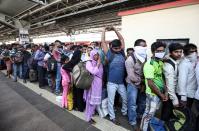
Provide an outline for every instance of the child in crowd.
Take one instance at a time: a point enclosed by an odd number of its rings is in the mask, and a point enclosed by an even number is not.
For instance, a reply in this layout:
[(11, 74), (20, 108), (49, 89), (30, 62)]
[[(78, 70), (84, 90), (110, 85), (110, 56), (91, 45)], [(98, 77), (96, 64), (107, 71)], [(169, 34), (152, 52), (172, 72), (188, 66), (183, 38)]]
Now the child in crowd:
[[(71, 78), (70, 73), (62, 68), (61, 69), (62, 83), (63, 88), (62, 101), (62, 108), (65, 108), (63, 107), (67, 108), (68, 106), (67, 95), (70, 88)], [(62, 65), (67, 64), (69, 60), (69, 57), (64, 55), (61, 57), (61, 61)]]

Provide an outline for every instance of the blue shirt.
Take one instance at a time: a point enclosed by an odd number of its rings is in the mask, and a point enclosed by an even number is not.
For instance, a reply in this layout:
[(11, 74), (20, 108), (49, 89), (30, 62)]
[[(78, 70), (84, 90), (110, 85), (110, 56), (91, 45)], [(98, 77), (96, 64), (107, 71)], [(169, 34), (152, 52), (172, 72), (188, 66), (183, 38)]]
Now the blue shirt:
[(109, 63), (108, 76), (108, 82), (111, 82), (117, 84), (122, 84), (124, 83), (125, 71), (125, 58), (122, 53), (117, 53), (119, 54), (111, 52), (111, 50), (108, 50), (107, 54), (106, 55)]
[(34, 59), (38, 61), (37, 65), (38, 63), (38, 66), (43, 66), (44, 64), (44, 60), (43, 62), (45, 54), (42, 50), (38, 49), (35, 54)]

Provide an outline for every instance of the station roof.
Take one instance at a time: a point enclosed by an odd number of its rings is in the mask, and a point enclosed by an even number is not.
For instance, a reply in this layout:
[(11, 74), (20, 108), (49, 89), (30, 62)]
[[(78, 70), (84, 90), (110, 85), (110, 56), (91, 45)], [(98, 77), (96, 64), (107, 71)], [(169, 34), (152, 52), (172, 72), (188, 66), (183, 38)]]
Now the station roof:
[(18, 29), (23, 27), (29, 29), (30, 36), (34, 36), (44, 34), (54, 33), (61, 32), (65, 32), (67, 36), (79, 30), (89, 30), (92, 28), (99, 28), (110, 25), (117, 26), (121, 26), (121, 16), (118, 16), (118, 12), (131, 9), (164, 3), (170, 2), (175, 0), (0, 0), (0, 40), (11, 39), (15, 39), (18, 34)]

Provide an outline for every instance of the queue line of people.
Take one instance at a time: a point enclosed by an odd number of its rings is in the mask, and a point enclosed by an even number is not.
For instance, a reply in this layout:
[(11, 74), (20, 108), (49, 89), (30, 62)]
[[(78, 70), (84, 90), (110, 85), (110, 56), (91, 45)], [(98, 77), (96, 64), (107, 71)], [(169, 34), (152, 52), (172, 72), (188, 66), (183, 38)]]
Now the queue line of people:
[[(90, 46), (64, 45), (58, 40), (49, 45), (32, 45), (30, 53), (29, 49), (21, 45), (14, 44), (1, 46), (1, 60), (4, 60), (6, 64), (8, 77), (10, 77), (12, 71), (13, 71), (14, 81), (17, 82), (17, 76), (23, 79), (24, 84), (28, 78), (28, 70), (34, 70), (37, 72), (39, 87), (44, 88), (46, 84), (50, 87), (51, 91), (56, 93), (59, 96), (62, 90), (62, 107), (71, 110), (85, 111), (86, 121), (93, 123), (96, 122), (91, 118), (95, 113), (96, 108), (102, 103), (102, 90), (106, 88), (108, 96), (108, 102), (107, 104), (109, 117), (112, 122), (116, 124), (120, 124), (115, 113), (115, 104), (117, 100), (116, 92), (118, 92), (122, 105), (121, 109), (122, 115), (127, 116), (129, 123), (134, 130), (138, 130), (147, 131), (151, 120), (160, 108), (161, 103), (162, 105), (162, 113), (160, 120), (169, 121), (173, 116), (173, 109), (176, 109), (184, 107), (191, 109), (195, 103), (197, 111), (199, 111), (199, 64), (197, 46), (194, 44), (187, 44), (183, 46), (179, 43), (171, 43), (168, 47), (169, 54), (166, 54), (167, 46), (161, 42), (155, 42), (151, 44), (151, 59), (147, 55), (147, 42), (143, 39), (136, 40), (133, 47), (127, 49), (127, 57), (125, 54), (125, 44), (124, 39), (120, 33), (113, 27), (107, 27), (103, 29), (101, 43), (97, 42), (92, 42)], [(73, 86), (72, 72), (73, 68), (80, 62), (86, 62), (86, 68), (94, 77), (91, 87), (87, 90), (80, 89)], [(107, 43), (105, 39), (105, 35), (107, 31), (114, 31), (119, 38)], [(55, 70), (51, 70), (53, 64), (56, 68)]]

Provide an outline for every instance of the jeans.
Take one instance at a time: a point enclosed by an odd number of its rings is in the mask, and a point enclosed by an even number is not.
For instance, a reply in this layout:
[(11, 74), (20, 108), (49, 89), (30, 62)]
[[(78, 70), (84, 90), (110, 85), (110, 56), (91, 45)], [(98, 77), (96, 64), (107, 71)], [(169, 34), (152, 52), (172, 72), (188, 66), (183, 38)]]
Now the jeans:
[(146, 106), (145, 111), (143, 115), (141, 123), (140, 128), (142, 131), (147, 131), (148, 129), (148, 125), (151, 119), (155, 114), (158, 109), (160, 104), (160, 100), (158, 96), (151, 95), (147, 94), (146, 97)]
[(56, 77), (56, 89), (55, 90), (58, 94), (60, 92), (60, 88), (61, 84), (60, 85), (61, 79), (61, 71), (60, 73), (61, 69), (61, 63), (57, 63)]
[(162, 108), (161, 114), (162, 112), (161, 116), (161, 120), (166, 121), (168, 121), (174, 117), (173, 112), (174, 107), (171, 100), (169, 99), (168, 101), (164, 101), (162, 105), (163, 105)]
[(122, 107), (121, 111), (123, 115), (126, 115), (127, 113), (127, 92), (125, 87), (124, 84), (117, 84), (109, 82), (107, 84), (108, 100), (108, 109), (109, 115), (111, 120), (115, 119), (114, 104), (115, 94), (117, 90), (120, 95), (122, 99)]
[(53, 83), (52, 82), (52, 77), (50, 73), (47, 73), (48, 82), (48, 86), (51, 87), (52, 87)]
[(51, 91), (54, 91), (55, 87), (55, 74), (47, 72), (49, 73), (47, 73), (48, 85), (51, 89)]
[[(199, 130), (199, 115), (198, 113), (196, 120), (196, 128), (195, 129), (197, 130), (194, 131), (197, 131), (198, 128)], [(195, 100), (195, 104), (197, 112), (199, 112), (199, 100)]]
[(43, 66), (39, 66), (39, 64), (37, 68), (38, 73), (38, 77), (39, 87), (41, 87), (45, 86), (45, 68)]
[(137, 124), (136, 120), (137, 116), (136, 110), (137, 108), (136, 100), (137, 102), (138, 89), (135, 85), (129, 84), (127, 86), (127, 91), (128, 107), (128, 116), (129, 122), (132, 126), (133, 125)]
[(17, 74), (19, 71), (19, 77), (22, 78), (22, 64), (20, 63), (18, 64), (14, 63), (13, 65), (14, 79), (16, 82), (17, 78)]
[(142, 91), (138, 90), (137, 107), (138, 105), (137, 110), (137, 118), (141, 119), (143, 114), (144, 114), (145, 109), (146, 105), (146, 93), (144, 92), (140, 92)]
[(29, 69), (28, 64), (23, 64), (23, 70), (22, 77), (25, 81), (27, 79), (28, 75), (28, 71)]

